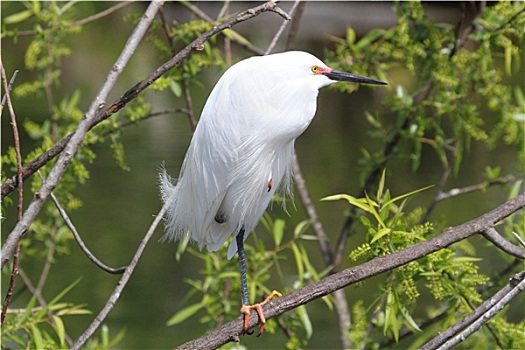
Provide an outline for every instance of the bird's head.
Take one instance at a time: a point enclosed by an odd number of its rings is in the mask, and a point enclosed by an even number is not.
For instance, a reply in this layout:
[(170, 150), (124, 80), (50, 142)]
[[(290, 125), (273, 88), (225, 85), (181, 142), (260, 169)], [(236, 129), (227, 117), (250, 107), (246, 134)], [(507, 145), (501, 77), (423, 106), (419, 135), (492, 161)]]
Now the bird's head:
[[(330, 84), (340, 81), (344, 81), (365, 84), (387, 85), (382, 81), (342, 71), (335, 70), (329, 67), (316, 57), (308, 53), (299, 51), (289, 51), (287, 52), (270, 55), (262, 57), (258, 57), (259, 60), (263, 60), (270, 64), (273, 68), (273, 72), (281, 77), (285, 77), (294, 80), (302, 80), (306, 83), (310, 83), (317, 89)], [(267, 72), (266, 74), (272, 74), (272, 72)]]

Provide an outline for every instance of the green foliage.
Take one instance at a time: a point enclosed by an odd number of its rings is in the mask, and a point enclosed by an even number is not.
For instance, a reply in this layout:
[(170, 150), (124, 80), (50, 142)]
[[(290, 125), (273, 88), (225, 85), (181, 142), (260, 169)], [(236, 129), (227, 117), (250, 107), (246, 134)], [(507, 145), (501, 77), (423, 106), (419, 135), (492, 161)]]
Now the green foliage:
[(20, 310), (15, 310), (6, 318), (6, 322), (2, 326), (2, 341), (4, 345), (12, 348), (17, 347), (36, 349), (54, 349), (66, 347), (65, 334), (65, 329), (63, 318), (67, 316), (90, 314), (90, 312), (81, 305), (76, 305), (59, 301), (81, 280), (77, 280), (60, 293), (44, 307), (36, 307), (36, 297), (32, 297), (24, 309)]
[[(384, 334), (393, 337), (397, 343), (402, 328), (421, 331), (410, 310), (417, 310), (418, 302), (423, 286), (438, 302), (445, 302), (457, 313), (448, 321), (458, 320), (472, 311), (474, 305), (482, 304), (483, 300), (477, 288), (489, 283), (489, 278), (478, 272), (479, 267), (475, 263), (482, 259), (476, 257), (474, 247), (462, 241), (463, 249), (456, 251), (451, 248), (443, 249), (386, 273), (382, 287), (382, 294), (369, 308), (375, 307), (375, 320), (373, 325), (383, 328)], [(419, 215), (407, 215), (402, 211), (408, 198), (420, 190), (414, 191), (391, 199), (389, 191), (385, 189), (385, 171), (383, 173), (375, 199), (369, 197), (357, 198), (347, 195), (337, 195), (328, 197), (323, 200), (336, 200), (343, 199), (368, 214), (360, 216), (361, 222), (367, 230), (366, 243), (350, 252), (350, 257), (353, 261), (368, 260), (395, 252), (432, 237), (434, 231), (431, 223), (420, 224), (412, 219), (419, 218)], [(361, 314), (355, 324), (356, 329), (352, 330), (348, 336), (357, 344), (362, 343), (364, 313), (361, 300), (354, 305), (354, 313), (358, 310)], [(515, 334), (523, 328), (523, 324), (510, 324), (498, 316), (493, 322), (501, 322), (502, 326), (497, 335), (502, 337), (505, 333), (503, 325), (509, 326)], [(507, 341), (512, 343), (518, 340), (511, 337)], [(395, 204), (402, 200), (401, 205)], [(491, 340), (484, 338), (485, 342)]]
[[(522, 2), (500, 2), (484, 11), (479, 21), (480, 25), (468, 37), (468, 46), (457, 48), (454, 26), (436, 22), (425, 14), (422, 4), (415, 2), (401, 2), (393, 5), (398, 18), (395, 26), (387, 30), (380, 29), (372, 30), (358, 41), (352, 28), (348, 29), (346, 39), (335, 38), (336, 50), (326, 52), (327, 61), (335, 63), (335, 67), (364, 74), (373, 70), (383, 80), (391, 80), (391, 86), (397, 93), (384, 99), (385, 108), (396, 113), (398, 119), (393, 127), (379, 122), (369, 114), (367, 118), (375, 129), (370, 136), (389, 143), (397, 132), (402, 134), (401, 146), (395, 154), (386, 156), (399, 157), (409, 154), (414, 171), (419, 167), (423, 145), (431, 146), (445, 168), (453, 168), (457, 173), (465, 151), (469, 149), (472, 141), (480, 142), (492, 148), (501, 140), (508, 144), (519, 145), (524, 143), (524, 117), (525, 105), (519, 81), (510, 80), (520, 72), (520, 49), (523, 45), (523, 29), (525, 22)], [(387, 160), (382, 153), (364, 150), (365, 157), (361, 162), (365, 168), (365, 173), (378, 164), (383, 164)], [(336, 88), (351, 93), (358, 85), (338, 84)], [(487, 116), (497, 116), (496, 126), (487, 122)]]
[[(220, 49), (216, 47), (216, 38), (214, 37), (203, 44), (203, 49), (199, 52), (190, 56), (180, 64), (152, 84), (152, 90), (161, 91), (168, 89), (171, 93), (177, 97), (181, 97), (184, 89), (192, 84), (199, 84), (198, 76), (203, 69), (208, 69), (215, 66), (225, 69), (225, 64), (224, 59)], [(150, 36), (149, 40), (160, 55), (166, 59), (171, 58), (174, 53), (191, 43), (198, 36), (211, 28), (211, 24), (205, 21), (200, 20), (196, 20), (191, 22), (176, 24), (172, 27), (169, 33), (170, 41), (169, 43), (157, 36)]]

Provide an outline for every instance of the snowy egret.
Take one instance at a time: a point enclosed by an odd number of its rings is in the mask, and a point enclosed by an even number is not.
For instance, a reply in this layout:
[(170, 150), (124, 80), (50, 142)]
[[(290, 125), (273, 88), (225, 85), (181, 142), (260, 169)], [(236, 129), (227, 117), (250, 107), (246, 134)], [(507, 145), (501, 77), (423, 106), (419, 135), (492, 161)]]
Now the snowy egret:
[(208, 98), (184, 160), (178, 180), (174, 182), (163, 170), (160, 175), (162, 200), (168, 204), (165, 239), (176, 240), (189, 233), (201, 250), (204, 245), (210, 251), (217, 251), (235, 233), (228, 250), (228, 260), (238, 251), (241, 278), (242, 298), (241, 311), (244, 315), (243, 331), (247, 332), (250, 312), (255, 309), (260, 319), (259, 335), (264, 329), (265, 319), (260, 306), (279, 293), (274, 291), (263, 303), (249, 305), (243, 242), (259, 221), (276, 190), (292, 195), (292, 168), (295, 139), (304, 132), (312, 120), (316, 111), (316, 99), (320, 88), (339, 81), (385, 85), (382, 81), (331, 69), (315, 56), (305, 52), (293, 51), (245, 59), (230, 67), (219, 80)]

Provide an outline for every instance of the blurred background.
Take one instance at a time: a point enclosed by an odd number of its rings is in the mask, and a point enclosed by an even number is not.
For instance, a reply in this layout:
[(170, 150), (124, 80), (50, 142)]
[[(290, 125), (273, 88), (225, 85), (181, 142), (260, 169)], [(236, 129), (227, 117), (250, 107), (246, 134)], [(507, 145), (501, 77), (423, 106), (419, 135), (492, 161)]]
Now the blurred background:
[[(123, 142), (130, 171), (122, 171), (115, 162), (108, 143), (95, 145), (96, 159), (89, 167), (90, 179), (73, 193), (84, 202), (82, 208), (69, 214), (86, 244), (99, 259), (111, 266), (121, 266), (128, 263), (161, 206), (158, 191), (157, 176), (159, 168), (163, 163), (170, 174), (176, 178), (191, 137), (190, 127), (185, 115), (164, 115), (124, 129)], [(332, 89), (321, 90), (318, 100), (318, 111), (311, 125), (296, 143), (296, 149), (309, 190), (328, 235), (336, 240), (345, 220), (343, 215), (348, 206), (343, 202), (319, 202), (325, 196), (342, 193), (356, 195), (361, 187), (358, 162), (363, 146), (372, 147), (368, 133), (372, 128), (363, 116), (366, 109), (385, 123), (394, 123), (392, 113), (382, 108), (381, 99), (394, 92), (396, 80), (407, 80), (401, 71), (390, 77), (395, 84), (385, 88), (362, 87), (351, 96)], [(186, 253), (178, 263), (175, 259), (176, 245), (159, 243), (163, 231), (160, 226), (118, 302), (105, 321), (113, 335), (125, 328), (126, 334), (119, 348), (171, 348), (207, 332), (196, 316), (175, 327), (166, 327), (165, 322), (181, 308), (189, 288), (184, 279), (197, 277), (201, 261)], [(131, 32), (133, 26), (122, 18), (129, 13), (142, 13), (147, 4), (139, 1), (99, 21), (85, 25), (81, 33), (65, 40), (73, 53), (63, 59), (62, 85), (56, 87), (57, 96), (76, 90), (81, 91), (81, 109), (86, 110)], [(345, 37), (347, 28), (352, 26), (358, 37), (375, 28), (390, 28), (396, 19), (389, 2), (307, 2), (293, 49), (308, 51), (323, 59), (324, 50), (333, 48), (332, 36)], [(83, 303), (96, 315), (106, 302), (120, 276), (111, 276), (92, 265), (73, 242), (69, 255), (57, 255), (43, 297), (51, 298), (79, 277), (81, 281), (67, 296), (68, 302)], [(457, 176), (449, 181), (450, 188), (482, 183), (485, 164), (500, 166), (504, 175), (520, 172), (515, 161), (516, 149), (501, 144), (491, 150), (473, 143)], [(434, 151), (429, 148), (424, 151), (421, 167), (414, 173), (408, 160), (389, 165), (387, 187), (395, 194), (401, 194), (439, 182), (443, 169)], [(495, 187), (456, 198), (437, 208), (434, 217), (444, 217), (450, 225), (459, 224), (476, 217), (506, 200), (506, 192)], [(336, 348), (340, 346), (336, 315), (319, 300), (307, 306), (315, 332), (307, 348)], [(141, 45), (120, 79), (109, 100), (112, 101), (163, 63), (146, 40)], [(265, 13), (233, 28), (264, 50), (281, 24), (282, 18), (273, 13)], [(9, 77), (15, 68), (21, 70), (16, 81), (25, 82), (35, 73), (24, 70), (23, 55), (31, 38), (20, 37), (16, 43), (6, 39), (2, 43), (2, 58)], [(22, 121), (30, 118), (38, 122), (49, 117), (44, 95), (19, 100), (16, 105), (17, 117)], [(436, 21), (455, 24), (462, 14), (457, 2), (431, 2), (424, 5), (426, 13)], [(220, 76), (218, 68), (201, 74), (201, 86), (192, 87), (193, 106), (198, 116), (210, 91)], [(152, 112), (184, 106), (184, 101), (168, 93), (147, 90), (144, 97), (153, 104)], [(494, 253), (495, 248), (486, 246), (478, 237), (470, 242), (479, 247), (483, 261), (479, 263), (483, 272), (489, 275), (499, 271), (501, 262)], [(302, 206), (296, 196), (294, 208), (289, 205), (289, 216), (276, 205), (270, 212), (272, 217), (287, 219), (287, 235), (291, 235), (294, 226), (306, 217)], [(259, 337), (242, 337), (242, 343), (250, 348), (280, 348), (284, 342), (284, 335), (278, 333)], [(176, 3), (167, 3), (164, 9), (169, 21), (185, 22), (196, 18), (186, 7)], [(92, 321), (94, 315), (72, 316), (66, 325), (75, 340)], [(3, 207), (2, 241), (15, 224), (16, 211), (12, 204)], [(345, 289), (349, 300), (370, 298), (366, 293), (375, 284), (373, 279), (363, 286)], [(11, 127), (5, 113), (2, 122), (2, 153), (13, 143)], [(40, 262), (29, 259), (20, 262), (27, 273), (35, 282), (41, 272)], [(83, 2), (76, 5), (88, 15), (109, 7), (109, 3)], [(198, 7), (215, 19), (223, 4), (214, 2), (198, 2)], [(314, 266), (324, 268), (316, 241), (308, 244)], [(428, 206), (435, 192), (431, 190), (414, 197), (415, 205)], [(19, 289), (13, 302), (14, 307), (23, 307), (30, 296), (28, 292)], [(3, 17), (19, 10), (19, 4), (2, 2)], [(255, 3), (233, 2), (230, 6), (231, 13), (253, 7)], [(21, 143), (24, 154), (33, 148), (33, 141), (22, 131)], [(235, 61), (253, 54), (234, 45), (233, 50)], [(349, 238), (348, 251), (363, 243), (364, 237), (357, 235)], [(288, 12), (294, 2), (282, 2), (279, 7)], [(7, 275), (3, 272), (2, 295), (6, 293)], [(259, 225), (257, 238), (266, 239), (264, 229)], [(281, 40), (273, 52), (282, 51), (285, 43)], [(514, 314), (517, 319), (524, 317), (521, 311)]]

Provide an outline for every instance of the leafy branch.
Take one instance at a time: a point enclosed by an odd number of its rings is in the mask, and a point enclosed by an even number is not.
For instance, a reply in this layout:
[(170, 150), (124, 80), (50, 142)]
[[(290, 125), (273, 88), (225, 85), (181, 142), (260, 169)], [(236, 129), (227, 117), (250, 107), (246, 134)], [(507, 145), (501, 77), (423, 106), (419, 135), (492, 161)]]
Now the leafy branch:
[[(403, 249), (394, 253), (379, 257), (362, 264), (331, 275), (272, 301), (262, 307), (267, 320), (273, 318), (293, 309), (329, 294), (337, 290), (399, 267), (462, 241), (485, 230), (493, 228), (497, 223), (521, 209), (525, 208), (525, 192), (475, 219), (469, 221), (457, 226), (449, 228), (444, 232), (428, 240)], [(234, 320), (217, 328), (213, 331), (199, 338), (178, 346), (178, 349), (213, 349), (233, 341), (238, 341), (241, 334), (243, 318), (239, 317)], [(259, 323), (256, 314), (252, 313), (248, 327), (253, 328)], [(523, 279), (519, 285), (518, 291), (523, 288)], [(510, 296), (515, 297), (516, 293)]]

